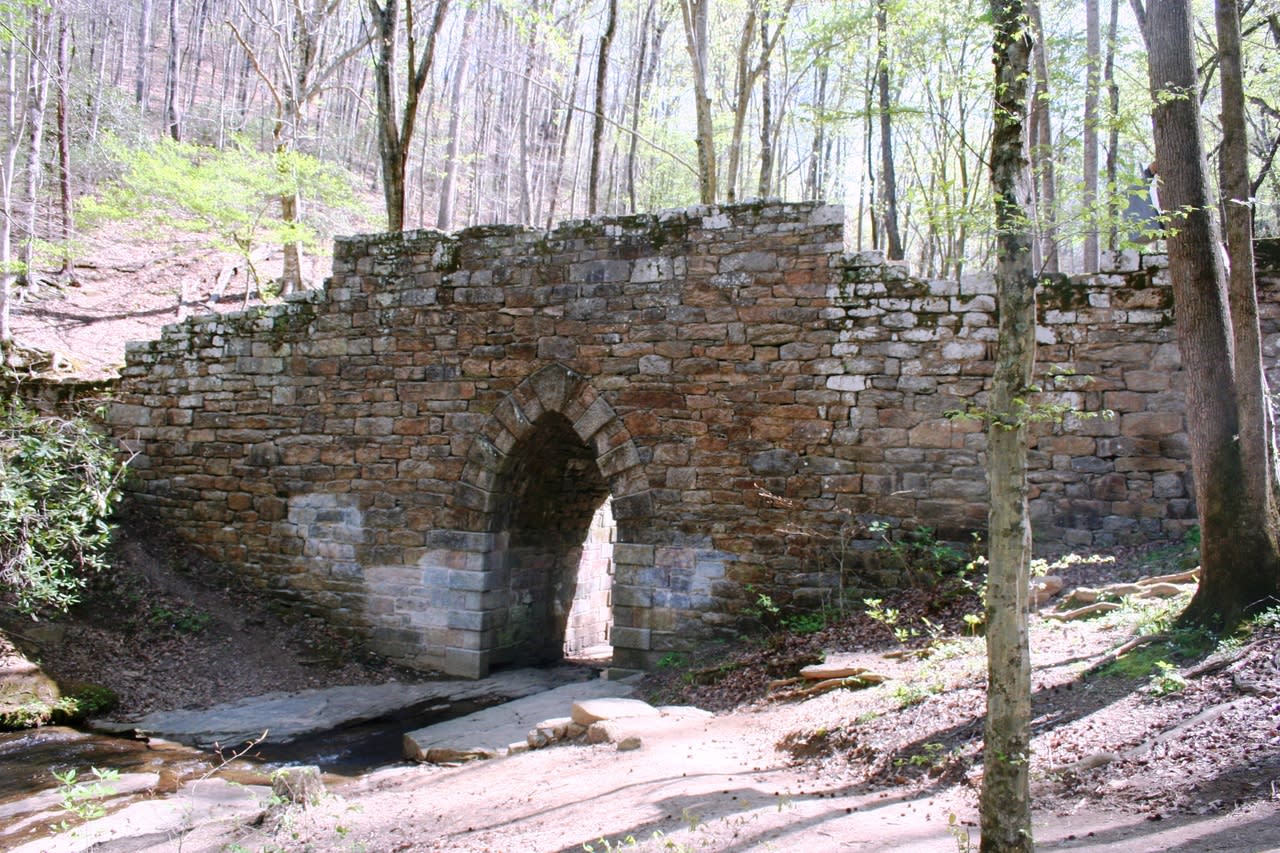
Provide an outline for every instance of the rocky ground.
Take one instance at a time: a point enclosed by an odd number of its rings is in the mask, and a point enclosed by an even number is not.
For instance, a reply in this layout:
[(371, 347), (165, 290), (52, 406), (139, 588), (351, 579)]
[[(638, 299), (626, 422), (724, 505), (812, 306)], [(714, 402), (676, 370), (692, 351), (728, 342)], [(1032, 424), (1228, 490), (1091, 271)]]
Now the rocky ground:
[[(640, 750), (620, 753), (614, 745), (559, 745), (521, 755), (457, 766), (407, 765), (327, 780), (331, 796), (312, 808), (271, 806), (266, 792), (229, 816), (210, 815), (180, 842), (182, 850), (427, 850), (472, 851), (620, 849), (735, 850), (964, 850), (962, 838), (976, 838), (976, 793), (980, 780), (983, 655), (981, 640), (965, 635), (963, 615), (977, 605), (964, 589), (942, 581), (933, 587), (883, 593), (877, 620), (861, 605), (817, 630), (796, 632), (774, 623), (740, 646), (710, 648), (676, 659), (642, 683), (640, 692), (655, 703), (693, 703), (717, 713), (644, 733)], [(1220, 647), (1202, 635), (1168, 627), (1184, 598), (1132, 601), (1097, 618), (1068, 622), (1032, 617), (1035, 683), (1033, 779), (1040, 849), (1239, 851), (1280, 849), (1280, 618), (1264, 619), (1249, 633)], [(120, 692), (122, 715), (163, 708), (200, 707), (268, 690), (409, 679), (306, 620), (293, 621), (156, 533), (133, 523), (124, 529), (117, 552), (120, 571), (64, 623), (61, 641), (30, 650), (59, 678), (91, 678)], [(1182, 554), (1170, 548), (1117, 552), (1051, 568), (1072, 588), (1177, 571)], [(798, 695), (819, 681), (793, 682), (804, 665), (838, 656), (886, 678), (883, 684)], [(178, 850), (179, 840), (170, 832), (115, 849)], [(1113, 661), (1109, 653), (1143, 632), (1162, 636)], [(147, 614), (179, 614), (163, 624)]]

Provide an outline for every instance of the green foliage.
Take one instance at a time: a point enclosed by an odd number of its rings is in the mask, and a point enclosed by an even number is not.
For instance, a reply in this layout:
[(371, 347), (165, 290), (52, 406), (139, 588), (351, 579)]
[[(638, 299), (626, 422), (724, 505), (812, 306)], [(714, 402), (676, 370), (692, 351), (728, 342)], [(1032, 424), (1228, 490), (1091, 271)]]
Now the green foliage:
[(1187, 680), (1178, 671), (1175, 665), (1163, 660), (1155, 662), (1157, 672), (1152, 675), (1148, 687), (1148, 691), (1155, 696), (1165, 696), (1179, 692), (1187, 686)]
[(124, 466), (118, 459), (108, 439), (82, 420), (36, 415), (17, 401), (0, 402), (0, 591), (8, 594), (17, 610), (30, 615), (45, 607), (64, 610), (76, 602), (89, 577), (106, 565), (103, 554), (112, 533), (108, 519), (119, 498)]
[(307, 209), (319, 206), (354, 209), (355, 203), (348, 178), (338, 168), (299, 152), (261, 153), (239, 137), (223, 149), (178, 142), (163, 138), (132, 148), (109, 136), (103, 143), (104, 150), (120, 164), (120, 175), (105, 184), (98, 195), (81, 200), (80, 213), (83, 221), (132, 219), (152, 229), (173, 228), (208, 236), (213, 248), (247, 254), (260, 243), (299, 243), (315, 247), (323, 233), (315, 218), (285, 221), (280, 214), (280, 197), (297, 194), (311, 202)]
[(934, 586), (945, 576), (951, 574), (962, 574), (972, 568), (970, 555), (950, 544), (938, 540), (933, 529), (927, 526), (920, 526), (903, 531), (895, 537), (889, 522), (875, 521), (869, 524), (869, 531), (883, 540), (877, 550), (888, 565), (905, 571), (912, 585)]
[[(53, 769), (51, 773), (58, 782), (59, 806), (69, 817), (73, 817), (82, 822), (99, 818), (105, 815), (105, 810), (100, 801), (114, 795), (116, 791), (114, 784), (118, 779), (119, 771), (112, 769), (105, 770), (94, 767), (91, 771), (93, 776), (92, 780), (79, 779), (76, 769), (72, 768), (62, 772)], [(72, 828), (71, 821), (65, 818), (51, 827), (56, 831), (65, 831)]]
[(151, 627), (158, 629), (169, 628), (180, 634), (197, 634), (204, 630), (212, 619), (211, 615), (192, 607), (187, 607), (174, 610), (158, 605), (152, 607), (148, 615), (148, 621)]
[(684, 668), (687, 662), (684, 655), (679, 652), (667, 652), (658, 659), (656, 666), (661, 669), (677, 669)]

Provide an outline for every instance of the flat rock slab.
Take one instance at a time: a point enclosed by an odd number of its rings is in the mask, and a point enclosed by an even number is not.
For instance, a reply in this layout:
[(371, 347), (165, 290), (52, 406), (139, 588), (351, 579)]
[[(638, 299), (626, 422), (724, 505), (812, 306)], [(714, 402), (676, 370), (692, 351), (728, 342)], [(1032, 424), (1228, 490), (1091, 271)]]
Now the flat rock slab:
[(621, 697), (605, 697), (593, 699), (584, 699), (574, 702), (571, 709), (571, 717), (574, 722), (587, 727), (597, 721), (642, 716), (658, 716), (658, 709), (640, 700)]
[(419, 704), (515, 699), (546, 691), (563, 684), (565, 677), (551, 670), (523, 669), (499, 673), (481, 680), (447, 680), (417, 683), (347, 686), (287, 693), (270, 693), (200, 710), (157, 711), (134, 720), (93, 722), (96, 729), (115, 733), (138, 732), (205, 749), (216, 745), (233, 748), (264, 735), (268, 743), (287, 743), (305, 735), (374, 720)]
[(563, 716), (578, 701), (627, 696), (634, 690), (630, 685), (601, 679), (564, 685), (541, 693), (485, 709), (469, 715), (409, 732), (404, 737), (405, 756), (412, 760), (446, 763), (473, 758), (491, 757), (501, 754), (509, 744), (525, 741), (528, 734), (539, 722)]
[(35, 840), (11, 849), (11, 853), (80, 853), (86, 851), (133, 851), (153, 848), (171, 850), (180, 849), (182, 835), (192, 827), (208, 821), (241, 818), (262, 812), (270, 796), (270, 789), (254, 786), (243, 786), (214, 777), (187, 783), (175, 796), (134, 802), (101, 818), (76, 826), (74, 831)]

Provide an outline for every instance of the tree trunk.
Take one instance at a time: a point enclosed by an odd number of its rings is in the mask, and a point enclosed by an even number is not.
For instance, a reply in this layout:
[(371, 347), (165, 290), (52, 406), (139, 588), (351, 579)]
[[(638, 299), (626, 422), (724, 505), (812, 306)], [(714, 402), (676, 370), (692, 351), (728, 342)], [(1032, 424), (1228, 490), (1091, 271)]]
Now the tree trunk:
[(149, 69), (151, 30), (151, 23), (153, 8), (153, 0), (142, 0), (138, 33), (138, 51), (136, 59), (135, 88), (135, 101), (141, 108), (144, 114), (147, 110), (147, 104), (149, 92)]
[(1034, 44), (1035, 86), (1030, 107), (1031, 164), (1038, 181), (1039, 189), (1037, 206), (1040, 238), (1037, 244), (1040, 264), (1046, 272), (1058, 272), (1060, 267), (1057, 239), (1056, 172), (1050, 114), (1047, 61), (1043, 38), (1044, 31), (1038, 0), (1029, 0), (1026, 6), (1030, 21), (1037, 37)]
[[(9, 351), (13, 338), (10, 320), (10, 308), (12, 289), (16, 279), (12, 261), (13, 182), (20, 143), (17, 113), (17, 97), (9, 97), (0, 102), (4, 123), (2, 141), (4, 146), (0, 153), (4, 157), (0, 164), (0, 361), (7, 365)], [(0, 57), (3, 61), (5, 91), (16, 92), (18, 79), (16, 55), (17, 45), (12, 41), (3, 39), (0, 43)]]
[(393, 79), (397, 71), (396, 50), (399, 0), (386, 0), (385, 5), (379, 5), (378, 0), (368, 0), (377, 47), (374, 63), (374, 72), (376, 88), (379, 159), (382, 170), (382, 180), (389, 230), (400, 231), (404, 229), (407, 160), (414, 131), (420, 96), (428, 81), (435, 51), (435, 44), (448, 10), (449, 0), (436, 0), (435, 10), (420, 57), (418, 53), (418, 40), (414, 28), (414, 0), (405, 0), (408, 62), (403, 111), (399, 106)]
[[(1119, 88), (1114, 75), (1114, 66), (1118, 28), (1118, 18), (1119, 0), (1110, 0), (1110, 11), (1107, 46), (1104, 65), (1104, 85), (1108, 94), (1108, 135), (1106, 163), (1106, 185), (1110, 188), (1117, 187), (1118, 169), (1119, 127), (1118, 117), (1120, 107)], [(1119, 248), (1119, 233), (1118, 220), (1124, 209), (1116, 203), (1114, 191), (1111, 193), (1113, 201), (1108, 209), (1109, 214), (1108, 247), (1112, 252)]]
[(59, 275), (64, 283), (74, 280), (74, 259), (72, 253), (72, 240), (74, 229), (74, 211), (71, 192), (71, 147), (68, 123), (68, 93), (71, 83), (70, 54), (70, 28), (66, 9), (59, 12), (58, 23), (57, 71), (59, 76), (56, 97), (56, 118), (58, 137), (60, 236), (61, 240), (62, 265)]
[(598, 211), (598, 196), (601, 153), (604, 129), (609, 55), (616, 27), (617, 13), (617, 0), (609, 0), (606, 25), (599, 44), (596, 81), (594, 120), (591, 139), (591, 157), (589, 174), (588, 201), (588, 215), (595, 215)]
[(696, 120), (696, 137), (700, 199), (702, 204), (714, 204), (718, 194), (715, 146), (711, 99), (708, 91), (707, 68), (709, 42), (708, 26), (709, 0), (679, 0), (686, 37), (686, 47), (691, 60), (693, 76)]
[(454, 67), (450, 99), (451, 103), (444, 179), (442, 184), (436, 222), (437, 230), (452, 231), (459, 161), (463, 92), (471, 56), (474, 26), (478, 11), (478, 5), (468, 4), (464, 17), (458, 58)]
[(879, 103), (879, 115), (881, 154), (881, 210), (889, 260), (903, 260), (904, 252), (899, 231), (892, 137), (892, 119), (889, 86), (889, 67), (887, 40), (887, 0), (876, 0), (877, 41), (877, 64), (876, 81)]
[(1086, 71), (1083, 136), (1083, 200), (1085, 230), (1083, 244), (1083, 273), (1095, 273), (1099, 270), (1100, 252), (1096, 207), (1099, 187), (1098, 151), (1099, 102), (1101, 51), (1099, 0), (1085, 0), (1086, 20)]
[(1022, 0), (993, 0), (995, 88), (991, 153), (991, 177), (996, 210), (998, 339), (990, 402), (988, 437), (988, 476), (990, 488), (988, 590), (986, 608), (988, 660), (987, 710), (984, 733), (984, 771), (980, 803), (981, 847), (983, 853), (1008, 853), (1033, 850), (1029, 786), (1031, 696), (1027, 611), (1031, 534), (1027, 500), (1027, 413), (1024, 401), (1034, 370), (1036, 317), (1035, 306), (1036, 272), (1032, 263), (1027, 192), (1030, 176), (1024, 145), (1027, 80), (1032, 46)]
[(38, 200), (39, 186), (43, 171), (43, 140), (49, 84), (49, 70), (51, 55), (49, 50), (50, 32), (48, 12), (32, 7), (29, 41), (30, 54), (26, 67), (26, 115), (24, 123), (26, 134), (26, 168), (25, 173), (23, 231), (19, 259), (22, 270), (20, 275), (30, 284), (36, 280), (34, 249), (37, 234), (39, 205)]
[[(1229, 625), (1276, 594), (1280, 570), (1269, 503), (1251, 500), (1251, 479), (1260, 473), (1247, 471), (1244, 463), (1267, 459), (1266, 448), (1241, 449), (1243, 440), (1255, 442), (1266, 433), (1262, 424), (1242, 425), (1239, 416), (1244, 409), (1253, 420), (1263, 417), (1261, 403), (1250, 391), (1243, 394), (1250, 401), (1242, 407), (1228, 293), (1220, 255), (1202, 141), (1191, 11), (1188, 0), (1155, 0), (1139, 18), (1147, 44), (1156, 154), (1160, 174), (1162, 208), (1174, 212), (1167, 240), (1179, 345), (1187, 382), (1188, 431), (1201, 533), (1201, 582), (1183, 617), (1184, 621)], [(1245, 316), (1235, 334), (1257, 334)]]
[(178, 0), (169, 0), (168, 20), (169, 24), (169, 48), (167, 66), (165, 92), (165, 119), (168, 132), (174, 141), (181, 141), (179, 94), (179, 43), (177, 18)]
[(556, 214), (558, 198), (573, 125), (573, 118), (576, 104), (578, 84), (584, 48), (584, 40), (580, 37), (568, 96), (566, 103), (565, 119), (560, 144), (559, 153), (552, 178), (546, 226), (549, 230), (553, 226)]
[(761, 200), (769, 197), (772, 184), (774, 143), (773, 136), (771, 61), (772, 49), (769, 32), (769, 5), (765, 4), (761, 11), (760, 32), (761, 117), (760, 130), (760, 165), (756, 194)]

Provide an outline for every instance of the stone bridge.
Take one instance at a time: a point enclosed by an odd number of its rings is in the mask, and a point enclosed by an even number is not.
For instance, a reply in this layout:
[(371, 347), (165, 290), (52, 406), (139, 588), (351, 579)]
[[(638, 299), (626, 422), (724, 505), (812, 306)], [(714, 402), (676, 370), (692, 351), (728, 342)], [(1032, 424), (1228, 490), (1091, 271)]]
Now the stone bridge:
[[(919, 280), (874, 253), (846, 254), (841, 207), (766, 203), (563, 224), (552, 232), (485, 226), (450, 235), (420, 232), (339, 239), (328, 286), (261, 310), (192, 318), (150, 342), (131, 345), (111, 424), (135, 451), (136, 500), (214, 558), (238, 568), (263, 589), (364, 638), (372, 648), (404, 664), (478, 677), (496, 666), (561, 657), (567, 649), (608, 642), (619, 667), (650, 667), (665, 653), (732, 629), (761, 592), (784, 604), (817, 605), (876, 566), (871, 521), (935, 527), (943, 536), (964, 537), (986, 523), (982, 425), (945, 414), (985, 400), (995, 342), (994, 287), (988, 275), (953, 281)], [(1178, 358), (1161, 273), (1132, 260), (1130, 272), (1054, 283), (1041, 294), (1040, 358), (1056, 400), (1087, 412), (1110, 408), (1116, 416), (1042, 426), (1032, 451), (1033, 511), (1040, 544), (1077, 546), (1176, 536), (1193, 522)]]

